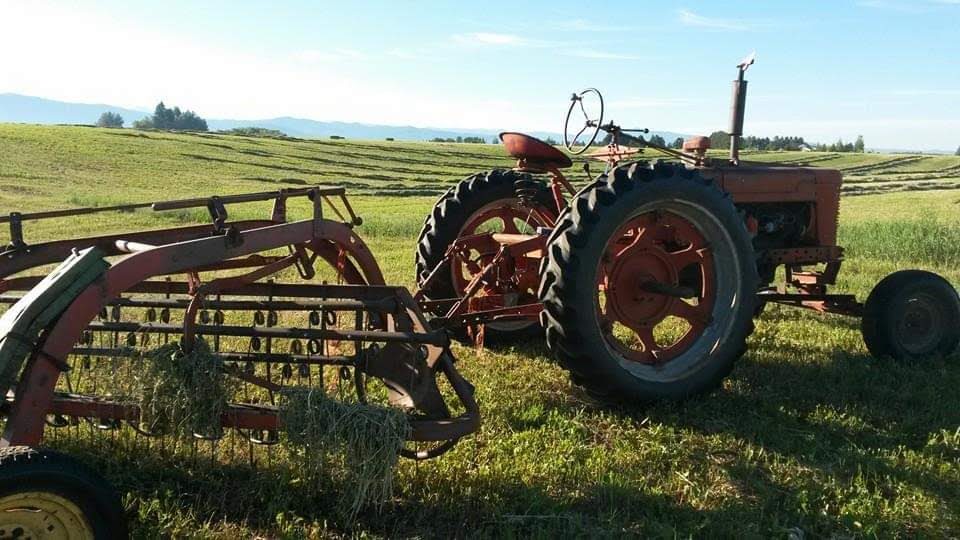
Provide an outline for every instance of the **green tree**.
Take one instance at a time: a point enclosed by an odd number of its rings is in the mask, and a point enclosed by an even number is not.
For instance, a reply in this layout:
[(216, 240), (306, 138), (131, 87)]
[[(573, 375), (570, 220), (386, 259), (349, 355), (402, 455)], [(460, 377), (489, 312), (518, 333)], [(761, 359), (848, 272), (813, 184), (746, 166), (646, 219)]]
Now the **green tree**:
[(861, 153), (865, 153), (865, 147), (863, 137), (862, 135), (859, 135), (856, 140), (854, 144), (854, 152)]
[(684, 143), (684, 139), (681, 137), (677, 137), (673, 142), (671, 145), (672, 148), (677, 149), (682, 149)]
[(208, 127), (207, 122), (192, 111), (181, 111), (180, 107), (169, 108), (161, 101), (156, 107), (153, 115), (134, 122), (133, 127), (140, 129), (178, 130), (195, 131), (207, 131)]
[(730, 144), (730, 138), (729, 134), (723, 131), (715, 131), (709, 136), (711, 148), (718, 149), (725, 149), (729, 148)]
[(956, 152), (955, 153), (956, 156), (960, 156), (960, 146), (958, 146), (958, 148)]
[(655, 134), (650, 137), (649, 142), (654, 145), (661, 146), (666, 146), (666, 142), (662, 136)]
[(107, 111), (102, 113), (96, 123), (97, 127), (118, 128), (122, 128), (124, 121), (121, 115), (114, 112)]

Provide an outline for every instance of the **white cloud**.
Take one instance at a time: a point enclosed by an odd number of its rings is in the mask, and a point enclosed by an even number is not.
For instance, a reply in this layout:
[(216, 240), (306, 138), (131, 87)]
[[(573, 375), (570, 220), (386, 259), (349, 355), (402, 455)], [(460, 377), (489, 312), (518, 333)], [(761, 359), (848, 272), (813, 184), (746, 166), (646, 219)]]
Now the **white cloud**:
[(517, 35), (483, 32), (475, 32), (471, 33), (454, 35), (454, 40), (460, 43), (467, 44), (491, 45), (496, 46), (521, 46), (529, 44), (529, 41)]
[(386, 52), (387, 55), (393, 57), (406, 60), (412, 60), (420, 58), (422, 55), (409, 50), (397, 48), (394, 48), (387, 51)]
[(918, 3), (914, 3), (895, 0), (858, 0), (857, 5), (861, 7), (894, 11), (908, 13), (920, 13), (926, 11), (926, 7)]
[(589, 59), (612, 60), (641, 60), (640, 56), (628, 54), (603, 51), (591, 49), (576, 49), (563, 53), (567, 56)]
[(656, 108), (686, 106), (697, 102), (697, 100), (686, 98), (634, 98), (630, 99), (618, 100), (609, 103), (608, 108), (612, 110)]
[(890, 94), (901, 96), (960, 96), (960, 89), (904, 89), (902, 90), (895, 90), (890, 92)]
[(311, 49), (298, 52), (293, 56), (295, 60), (305, 63), (318, 63), (362, 60), (367, 58), (366, 54), (356, 50), (344, 48), (336, 48), (328, 50)]
[(718, 30), (748, 30), (749, 28), (745, 23), (726, 19), (707, 17), (698, 14), (686, 9), (682, 9), (678, 12), (680, 21), (683, 25), (709, 29)]
[[(207, 118), (259, 119), (283, 116), (382, 124), (498, 129), (508, 125), (515, 129), (542, 129), (553, 124), (555, 110), (542, 111), (530, 103), (489, 101), (487, 96), (467, 96), (436, 90), (429, 80), (397, 82), (353, 68), (354, 60), (376, 61), (372, 52), (333, 48), (270, 54), (260, 52), (252, 42), (248, 51), (235, 47), (220, 47), (201, 36), (174, 35), (128, 19), (121, 19), (105, 9), (38, 2), (4, 4), (0, 25), (0, 50), (23, 53), (0, 55), (0, 92), (11, 92), (71, 102), (100, 103), (149, 110), (159, 101), (193, 110)], [(419, 49), (399, 50), (381, 53), (395, 57), (419, 53)], [(325, 68), (328, 61), (337, 61), (336, 69)]]
[(635, 30), (629, 26), (618, 26), (595, 22), (583, 19), (574, 19), (569, 21), (561, 21), (551, 24), (555, 29), (571, 31), (594, 32), (618, 32)]

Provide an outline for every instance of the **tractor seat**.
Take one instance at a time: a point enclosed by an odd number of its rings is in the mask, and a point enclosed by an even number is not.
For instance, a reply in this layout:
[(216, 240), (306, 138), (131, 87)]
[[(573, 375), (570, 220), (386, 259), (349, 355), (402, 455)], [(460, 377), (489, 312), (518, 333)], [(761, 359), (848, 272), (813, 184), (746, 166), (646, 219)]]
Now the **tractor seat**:
[(537, 168), (549, 169), (554, 168), (559, 169), (572, 167), (573, 163), (570, 157), (551, 145), (539, 139), (525, 134), (514, 132), (502, 132), (499, 136), (509, 155), (519, 160), (526, 161), (525, 165)]
[(685, 140), (682, 147), (683, 151), (689, 151), (697, 153), (705, 153), (710, 147), (710, 139), (705, 136), (694, 136)]

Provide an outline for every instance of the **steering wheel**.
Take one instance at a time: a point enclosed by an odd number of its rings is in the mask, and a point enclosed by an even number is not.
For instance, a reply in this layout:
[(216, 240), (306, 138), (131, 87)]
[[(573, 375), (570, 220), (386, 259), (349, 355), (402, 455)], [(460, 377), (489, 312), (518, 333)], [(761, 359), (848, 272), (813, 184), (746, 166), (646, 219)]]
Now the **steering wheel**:
[[(579, 155), (585, 152), (595, 141), (601, 128), (604, 111), (604, 104), (602, 94), (595, 88), (588, 88), (571, 96), (571, 102), (564, 122), (564, 145), (566, 149), (575, 155)], [(571, 128), (571, 118), (575, 109), (579, 110), (583, 118), (583, 127), (579, 129), (574, 137), (570, 138)], [(596, 95), (595, 99), (599, 104), (599, 114), (595, 117), (590, 116), (595, 112), (596, 105), (592, 103), (589, 108), (583, 104), (591, 95)], [(590, 132), (589, 141), (580, 149), (575, 152), (574, 147), (581, 136)]]

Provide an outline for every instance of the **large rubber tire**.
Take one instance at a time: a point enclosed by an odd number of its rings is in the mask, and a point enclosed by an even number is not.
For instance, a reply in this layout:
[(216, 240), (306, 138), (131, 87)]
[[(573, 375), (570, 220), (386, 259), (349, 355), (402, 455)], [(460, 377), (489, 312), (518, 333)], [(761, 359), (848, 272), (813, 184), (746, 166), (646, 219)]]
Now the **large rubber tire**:
[[(549, 347), (569, 372), (573, 383), (583, 388), (597, 400), (623, 403), (642, 403), (661, 400), (678, 400), (706, 392), (718, 386), (746, 350), (746, 340), (752, 331), (758, 279), (754, 252), (748, 232), (729, 195), (698, 173), (678, 165), (637, 163), (618, 167), (579, 193), (561, 219), (550, 238), (542, 275), (540, 297), (544, 305), (542, 318)], [(598, 314), (598, 290), (599, 264), (611, 236), (632, 217), (657, 210), (686, 213), (698, 223), (714, 255), (716, 301), (713, 306), (711, 322), (679, 356), (659, 366), (632, 361), (617, 353), (603, 337)]]
[[(63, 454), (47, 450), (39, 450), (21, 446), (0, 448), (0, 502), (27, 494), (46, 494), (54, 500), (64, 500), (73, 505), (82, 515), (83, 525), (98, 539), (119, 539), (128, 537), (127, 525), (120, 499), (106, 480), (90, 468)], [(5, 512), (0, 517), (0, 535), (14, 534), (9, 525), (16, 521), (18, 512)], [(80, 531), (73, 530), (74, 536)]]
[(888, 357), (903, 361), (916, 361), (935, 356), (946, 356), (953, 352), (960, 341), (960, 297), (954, 287), (944, 278), (934, 273), (918, 270), (905, 270), (890, 274), (880, 281), (871, 292), (864, 306), (861, 328), (864, 341), (871, 354), (878, 358)]
[[(417, 242), (415, 265), (418, 287), (422, 285), (433, 269), (442, 262), (448, 248), (459, 236), (474, 215), (482, 209), (498, 202), (518, 202), (517, 187), (522, 186), (533, 195), (532, 200), (542, 208), (550, 209), (553, 215), (556, 204), (550, 189), (541, 181), (534, 179), (531, 175), (510, 170), (492, 170), (475, 174), (463, 180), (440, 197), (425, 220)], [(526, 323), (491, 323), (486, 326), (485, 335), (489, 342), (503, 341), (507, 342), (538, 335), (542, 331), (537, 320)], [(448, 264), (439, 271), (437, 277), (424, 292), (427, 299), (442, 299), (460, 297), (460, 293), (456, 291)], [(445, 311), (436, 311), (434, 315), (443, 316)], [(464, 337), (464, 333), (458, 333), (457, 337)]]

